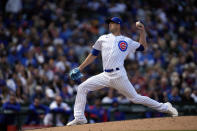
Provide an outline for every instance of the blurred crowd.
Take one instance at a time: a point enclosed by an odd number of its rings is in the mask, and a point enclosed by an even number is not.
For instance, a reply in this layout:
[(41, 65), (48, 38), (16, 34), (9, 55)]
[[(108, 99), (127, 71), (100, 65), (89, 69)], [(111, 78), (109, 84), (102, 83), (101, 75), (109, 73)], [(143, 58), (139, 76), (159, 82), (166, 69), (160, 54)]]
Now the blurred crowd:
[[(85, 77), (78, 81), (71, 80), (68, 76), (69, 70), (79, 65), (85, 58), (90, 51), (92, 46), (99, 36), (108, 33), (108, 25), (105, 24), (105, 20), (109, 17), (114, 16), (120, 16), (123, 20), (122, 33), (127, 36), (137, 41), (139, 36), (135, 26), (136, 21), (141, 20), (144, 24), (147, 32), (148, 50), (144, 52), (138, 52), (134, 54), (129, 54), (125, 63), (129, 79), (136, 89), (138, 93), (148, 96), (158, 101), (163, 102), (169, 101), (172, 102), (197, 103), (197, 6), (197, 1), (193, 0), (182, 1), (178, 0), (161, 1), (151, 0), (144, 1), (140, 0), (79, 0), (1, 0), (0, 5), (0, 102), (4, 109), (20, 110), (20, 104), (30, 104), (29, 110), (33, 111), (39, 108), (45, 111), (44, 115), (37, 115), (44, 119), (44, 123), (51, 124), (52, 119), (50, 113), (53, 109), (58, 112), (62, 112), (66, 114), (72, 114), (72, 106), (65, 104), (74, 102), (78, 84), (84, 81), (91, 76), (102, 72), (102, 62), (100, 58), (85, 69), (84, 73)], [(110, 112), (103, 109), (101, 104), (111, 104), (110, 111), (120, 103), (130, 103), (126, 98), (113, 89), (107, 88), (99, 91), (88, 94), (88, 105), (86, 110), (93, 122), (106, 121), (110, 120)], [(118, 112), (115, 120), (119, 120), (124, 119), (124, 113)], [(16, 108), (11, 105), (11, 99), (15, 99), (14, 101)], [(35, 117), (31, 117), (27, 121), (28, 124)], [(45, 106), (44, 103), (48, 103), (49, 107)], [(58, 120), (58, 125), (63, 125)], [(43, 106), (34, 106), (40, 104)]]

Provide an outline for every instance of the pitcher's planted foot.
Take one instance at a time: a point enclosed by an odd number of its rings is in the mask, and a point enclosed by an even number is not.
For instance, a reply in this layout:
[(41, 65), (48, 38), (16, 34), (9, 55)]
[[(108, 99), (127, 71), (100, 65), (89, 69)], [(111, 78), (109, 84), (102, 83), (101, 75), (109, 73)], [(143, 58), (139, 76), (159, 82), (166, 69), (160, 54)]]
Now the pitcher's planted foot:
[(87, 122), (86, 118), (75, 118), (75, 119), (68, 123), (67, 126), (77, 125), (86, 124)]
[(177, 112), (176, 108), (173, 107), (171, 103), (167, 102), (168, 103), (164, 103), (168, 106), (168, 110), (167, 113), (171, 115), (173, 117), (179, 116), (178, 115), (178, 110)]

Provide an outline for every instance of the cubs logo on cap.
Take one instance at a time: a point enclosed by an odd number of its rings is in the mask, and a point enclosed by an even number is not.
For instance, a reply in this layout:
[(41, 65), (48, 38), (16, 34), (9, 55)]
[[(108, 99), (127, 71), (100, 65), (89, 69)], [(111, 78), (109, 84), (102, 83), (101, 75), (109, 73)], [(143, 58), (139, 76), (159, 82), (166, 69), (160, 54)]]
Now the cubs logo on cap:
[(120, 41), (118, 44), (120, 50), (124, 52), (127, 50), (128, 45), (126, 41)]

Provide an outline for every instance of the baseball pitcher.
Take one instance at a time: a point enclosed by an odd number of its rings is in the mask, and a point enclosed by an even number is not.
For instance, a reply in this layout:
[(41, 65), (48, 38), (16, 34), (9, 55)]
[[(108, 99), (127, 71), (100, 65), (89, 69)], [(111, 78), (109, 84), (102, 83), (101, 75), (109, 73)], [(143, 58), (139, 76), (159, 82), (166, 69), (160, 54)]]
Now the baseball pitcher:
[(74, 115), (75, 119), (67, 124), (69, 126), (74, 125), (83, 124), (87, 123), (84, 113), (86, 102), (86, 97), (88, 92), (97, 90), (106, 87), (110, 87), (115, 89), (128, 98), (132, 102), (137, 104), (141, 104), (147, 106), (160, 112), (168, 113), (172, 116), (178, 116), (178, 112), (169, 102), (165, 103), (160, 103), (146, 96), (142, 96), (137, 93), (128, 78), (124, 66), (124, 61), (126, 57), (129, 53), (135, 53), (135, 51), (143, 51), (147, 48), (146, 35), (145, 29), (143, 24), (139, 22), (136, 22), (136, 28), (140, 31), (140, 35), (139, 42), (137, 42), (121, 34), (121, 30), (122, 20), (118, 17), (114, 17), (106, 21), (109, 25), (109, 30), (111, 33), (100, 36), (93, 46), (92, 52), (88, 56), (82, 64), (77, 68), (71, 70), (70, 75), (71, 79), (75, 80), (80, 78), (83, 76), (81, 72), (85, 67), (94, 61), (97, 57), (100, 52), (102, 56), (103, 68), (103, 72), (86, 80), (86, 81), (80, 84), (78, 88), (74, 108)]

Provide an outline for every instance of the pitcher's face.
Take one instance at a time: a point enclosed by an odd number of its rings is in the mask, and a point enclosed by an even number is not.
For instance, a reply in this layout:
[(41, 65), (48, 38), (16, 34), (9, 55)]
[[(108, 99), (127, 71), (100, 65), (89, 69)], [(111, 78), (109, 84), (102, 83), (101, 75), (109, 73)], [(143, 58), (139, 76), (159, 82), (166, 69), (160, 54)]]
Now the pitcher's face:
[(120, 24), (117, 24), (113, 22), (110, 22), (109, 25), (109, 31), (113, 33), (119, 31), (120, 29)]

